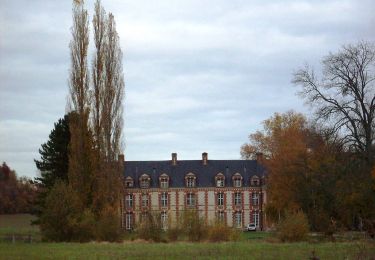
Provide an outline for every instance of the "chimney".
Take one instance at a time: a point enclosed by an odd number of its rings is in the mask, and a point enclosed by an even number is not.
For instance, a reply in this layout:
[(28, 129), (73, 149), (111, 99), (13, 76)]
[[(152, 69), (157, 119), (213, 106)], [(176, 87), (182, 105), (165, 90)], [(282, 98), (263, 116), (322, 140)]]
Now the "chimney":
[(173, 153), (171, 154), (172, 156), (172, 165), (175, 165), (173, 166), (177, 165), (177, 153)]
[(124, 163), (125, 159), (124, 154), (119, 154), (118, 156), (118, 160), (119, 166), (122, 170), (124, 166)]
[(202, 161), (203, 165), (207, 165), (208, 161), (208, 153), (204, 152), (202, 154)]
[(258, 152), (257, 151), (256, 156), (257, 163), (262, 164), (263, 164), (263, 153), (262, 152)]

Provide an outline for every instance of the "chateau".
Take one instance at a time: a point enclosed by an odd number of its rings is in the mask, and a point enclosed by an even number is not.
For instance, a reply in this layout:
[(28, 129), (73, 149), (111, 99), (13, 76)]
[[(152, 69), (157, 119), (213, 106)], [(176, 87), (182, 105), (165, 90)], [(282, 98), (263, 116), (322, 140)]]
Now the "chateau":
[(228, 225), (238, 228), (242, 228), (250, 223), (255, 223), (259, 230), (263, 230), (265, 226), (265, 217), (263, 211), (266, 201), (265, 169), (262, 165), (262, 155), (258, 154), (256, 160), (208, 160), (208, 153), (202, 153), (202, 160), (177, 160), (177, 153), (173, 153), (170, 161), (124, 161), (124, 157), (120, 158), (124, 163), (124, 173), (125, 191), (121, 209), (123, 229), (132, 230), (146, 213), (157, 212), (160, 216), (163, 229), (168, 229), (168, 224), (177, 222), (185, 210), (193, 209), (198, 211), (207, 223), (216, 220), (222, 221)]

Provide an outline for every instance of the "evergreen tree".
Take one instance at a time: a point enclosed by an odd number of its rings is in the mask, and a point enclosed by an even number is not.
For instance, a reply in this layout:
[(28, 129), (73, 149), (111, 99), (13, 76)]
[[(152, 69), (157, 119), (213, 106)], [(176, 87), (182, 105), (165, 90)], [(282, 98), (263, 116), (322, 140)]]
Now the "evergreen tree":
[[(35, 183), (39, 186), (36, 202), (36, 214), (40, 217), (46, 208), (45, 204), (45, 200), (48, 194), (57, 181), (68, 182), (68, 169), (69, 161), (68, 148), (70, 140), (69, 120), (72, 115), (71, 113), (66, 115), (55, 123), (54, 127), (49, 136), (49, 140), (40, 147), (39, 152), (41, 159), (39, 160), (34, 160), (37, 168), (40, 172), (40, 177), (35, 178)], [(39, 223), (38, 219), (35, 223)]]

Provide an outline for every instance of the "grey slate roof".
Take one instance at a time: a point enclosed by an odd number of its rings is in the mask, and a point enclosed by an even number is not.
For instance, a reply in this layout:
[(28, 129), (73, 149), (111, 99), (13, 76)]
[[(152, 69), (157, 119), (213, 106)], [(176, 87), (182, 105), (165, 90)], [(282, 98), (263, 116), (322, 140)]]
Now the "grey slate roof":
[(215, 177), (219, 172), (225, 175), (225, 187), (232, 186), (232, 176), (236, 173), (240, 173), (243, 178), (243, 186), (250, 186), (250, 179), (255, 175), (261, 178), (265, 176), (266, 172), (263, 166), (259, 164), (256, 160), (208, 160), (207, 165), (203, 165), (202, 160), (181, 160), (177, 161), (177, 165), (173, 166), (171, 160), (166, 161), (125, 161), (124, 168), (124, 177), (132, 177), (134, 181), (134, 188), (138, 188), (141, 175), (146, 174), (151, 177), (151, 187), (155, 188), (159, 187), (159, 176), (164, 173), (169, 176), (169, 187), (185, 187), (185, 175), (191, 172), (195, 174), (196, 178), (196, 187), (215, 187)]

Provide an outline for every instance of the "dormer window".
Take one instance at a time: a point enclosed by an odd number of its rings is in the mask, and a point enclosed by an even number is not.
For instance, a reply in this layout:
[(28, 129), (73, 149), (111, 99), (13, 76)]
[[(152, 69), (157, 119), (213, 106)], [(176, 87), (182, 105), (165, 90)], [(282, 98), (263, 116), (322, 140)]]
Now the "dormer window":
[(196, 176), (192, 173), (188, 173), (185, 177), (186, 187), (191, 188), (196, 186)]
[(125, 179), (125, 186), (126, 188), (130, 188), (134, 187), (134, 183), (133, 179), (129, 176)]
[(160, 188), (168, 188), (169, 186), (169, 176), (166, 174), (162, 174), (159, 178)]
[(216, 187), (224, 187), (225, 185), (225, 177), (222, 173), (218, 173), (215, 177)]
[(144, 174), (140, 177), (140, 188), (148, 188), (150, 187), (150, 183), (151, 179), (149, 176), (150, 175)]
[(251, 179), (251, 186), (259, 186), (260, 185), (260, 181), (259, 177), (255, 175), (255, 177), (254, 175)]
[(243, 179), (241, 175), (239, 173), (235, 173), (237, 174), (234, 174), (232, 178), (234, 188), (235, 187), (242, 187), (242, 179)]

